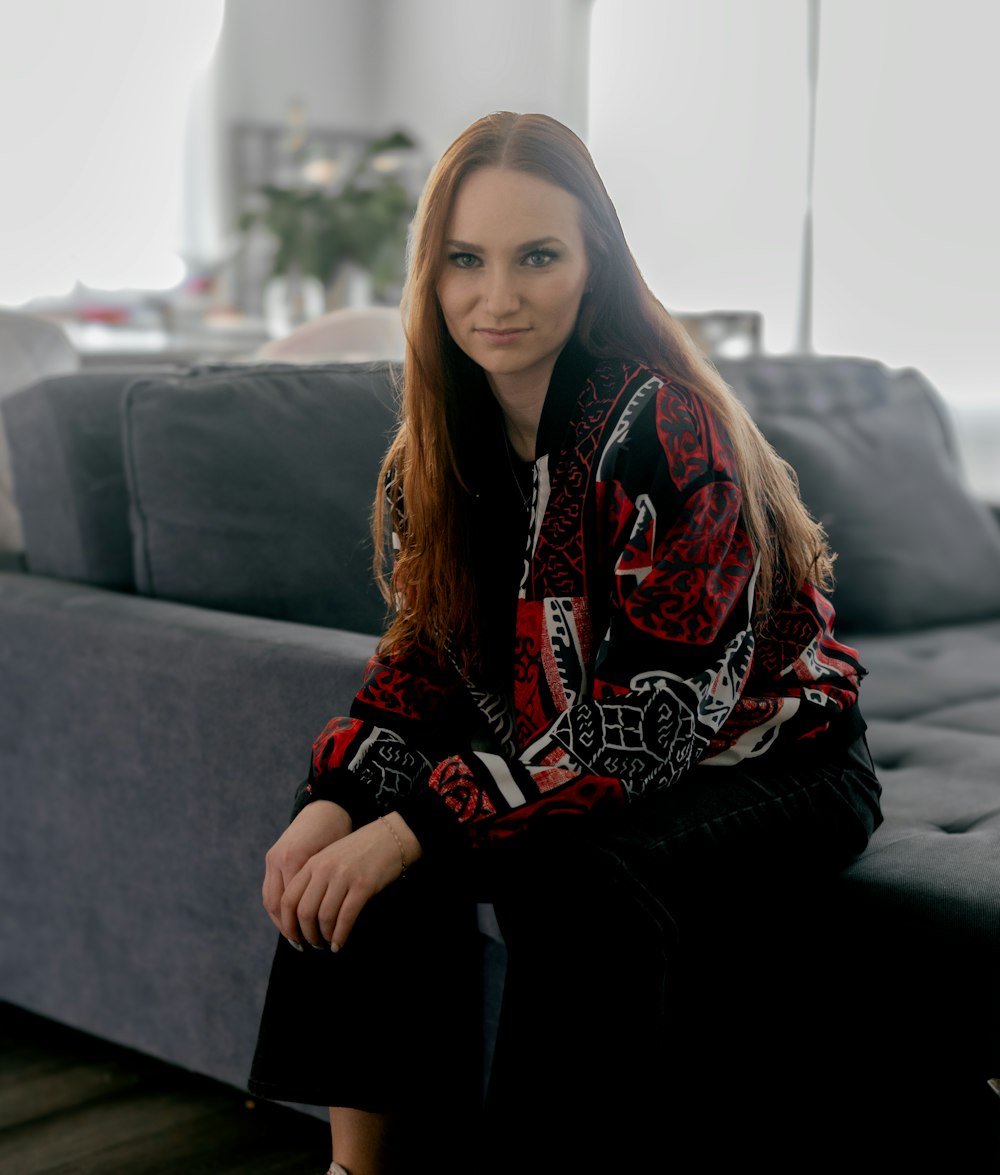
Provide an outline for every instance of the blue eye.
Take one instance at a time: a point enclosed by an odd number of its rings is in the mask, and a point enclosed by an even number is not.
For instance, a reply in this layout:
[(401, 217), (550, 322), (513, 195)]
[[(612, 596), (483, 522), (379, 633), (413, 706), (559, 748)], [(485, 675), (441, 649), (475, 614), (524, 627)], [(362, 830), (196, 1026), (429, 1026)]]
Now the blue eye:
[(449, 254), (448, 260), (457, 267), (465, 269), (474, 267), (479, 263), (478, 258), (473, 254), (465, 252), (454, 252)]
[(525, 258), (525, 262), (529, 267), (538, 268), (546, 267), (558, 258), (558, 254), (549, 249), (536, 249), (528, 253)]

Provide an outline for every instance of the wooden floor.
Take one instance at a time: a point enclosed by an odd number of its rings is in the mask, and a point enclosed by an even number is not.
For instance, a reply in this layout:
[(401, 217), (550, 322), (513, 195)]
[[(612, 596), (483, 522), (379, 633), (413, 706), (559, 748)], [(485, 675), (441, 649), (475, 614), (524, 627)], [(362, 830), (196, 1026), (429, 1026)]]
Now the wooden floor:
[(0, 1172), (4, 1175), (155, 1175), (172, 1172), (194, 1175), (236, 1172), (253, 1175), (322, 1175), (329, 1163), (329, 1127), (321, 1121), (269, 1103), (253, 1102), (246, 1094), (0, 1003)]

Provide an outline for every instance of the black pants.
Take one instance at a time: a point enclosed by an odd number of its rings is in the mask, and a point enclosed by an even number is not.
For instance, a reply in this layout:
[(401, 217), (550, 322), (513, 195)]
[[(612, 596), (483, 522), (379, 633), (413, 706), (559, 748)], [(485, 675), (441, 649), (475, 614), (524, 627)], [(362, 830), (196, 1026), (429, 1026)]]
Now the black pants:
[[(606, 1162), (621, 1171), (684, 1171), (690, 1163), (754, 1154), (766, 1160), (827, 1125), (841, 1018), (830, 1016), (832, 999), (863, 1001), (862, 990), (829, 994), (830, 961), (817, 926), (829, 881), (863, 849), (879, 821), (879, 788), (862, 738), (844, 754), (695, 770), (673, 787), (625, 806), (578, 817), (541, 821), (539, 829), (460, 858), (422, 861), (407, 878), (369, 902), (343, 952), (297, 951), (278, 941), (249, 1087), (255, 1094), (280, 1100), (398, 1111), (423, 1129), (427, 1170), (572, 1170), (574, 1163)], [(480, 963), (474, 901), (492, 899), (509, 952), (502, 1009), (485, 1112), (480, 1107)]]

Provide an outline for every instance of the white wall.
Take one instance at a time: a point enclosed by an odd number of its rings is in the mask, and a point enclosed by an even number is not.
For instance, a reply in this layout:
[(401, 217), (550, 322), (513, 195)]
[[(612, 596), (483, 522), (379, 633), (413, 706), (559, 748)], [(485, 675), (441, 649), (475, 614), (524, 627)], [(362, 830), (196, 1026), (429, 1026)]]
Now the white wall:
[(380, 81), (374, 96), (377, 121), (387, 125), (402, 120), (417, 135), (431, 157), (436, 157), (464, 127), (481, 115), (500, 109), (545, 112), (565, 122), (581, 135), (586, 131), (589, 29), (591, 0), (430, 0), (373, 0), (372, 11), (377, 14), (373, 66)]
[(302, 100), (312, 122), (349, 127), (370, 126), (372, 76), (371, 13), (376, 6), (364, 0), (228, 0), (217, 60), (219, 115), (225, 121), (281, 122), (291, 101)]
[(401, 124), (409, 127), (434, 158), (463, 127), (480, 115), (497, 109), (536, 110), (552, 114), (582, 133), (586, 129), (590, 0), (369, 0), (229, 0), (216, 62), (218, 118), (280, 122), (293, 98), (304, 101), (310, 121), (323, 125), (378, 130)]

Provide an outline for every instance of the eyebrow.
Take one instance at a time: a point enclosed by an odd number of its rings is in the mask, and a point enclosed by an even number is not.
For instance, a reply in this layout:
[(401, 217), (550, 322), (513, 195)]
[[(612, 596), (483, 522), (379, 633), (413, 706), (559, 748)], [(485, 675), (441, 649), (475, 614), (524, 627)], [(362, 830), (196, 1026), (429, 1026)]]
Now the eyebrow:
[[(550, 244), (557, 244), (565, 246), (564, 242), (554, 236), (548, 236), (519, 244), (516, 248), (517, 252), (529, 252), (543, 247)], [(447, 246), (471, 253), (480, 253), (485, 251), (483, 246), (455, 239), (448, 239), (444, 242)]]

